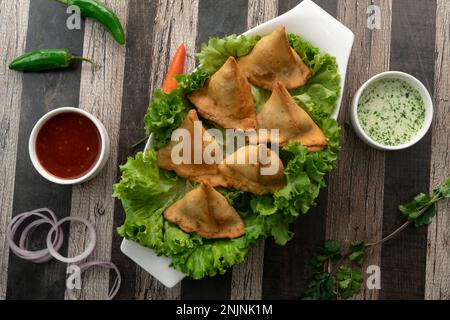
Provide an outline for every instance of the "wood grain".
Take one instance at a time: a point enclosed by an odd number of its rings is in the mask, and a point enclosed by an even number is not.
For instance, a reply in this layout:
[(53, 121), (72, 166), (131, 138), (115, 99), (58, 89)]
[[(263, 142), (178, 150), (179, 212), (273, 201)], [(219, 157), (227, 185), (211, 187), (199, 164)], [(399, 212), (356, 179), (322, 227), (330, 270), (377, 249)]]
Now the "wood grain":
[[(256, 300), (261, 299), (262, 295), (263, 268), (264, 264), (264, 241), (261, 240), (251, 248), (246, 260), (243, 264), (235, 266), (232, 271), (231, 296), (231, 300), (240, 300), (244, 299), (251, 300)], [(249, 0), (248, 5), (248, 13), (247, 28), (250, 29), (262, 23), (274, 18), (278, 15), (278, 0)]]
[(199, 17), (197, 27), (197, 42), (196, 40), (197, 51), (199, 51), (202, 43), (208, 43), (208, 40), (212, 37), (223, 37), (232, 34), (240, 34), (246, 31), (248, 12), (248, 0), (232, 0), (232, 6), (230, 1), (204, 0), (199, 0)]
[[(337, 6), (337, 0), (314, 0), (314, 2), (326, 11), (333, 16), (337, 15), (336, 14)], [(288, 11), (303, 1), (301, 0), (279, 0), (278, 11), (280, 15)]]
[[(160, 88), (165, 77), (171, 58), (180, 44), (184, 43), (187, 51), (186, 68), (186, 72), (191, 72), (195, 66), (195, 60), (194, 56), (195, 52), (197, 31), (198, 1), (166, 0), (158, 0), (156, 6), (156, 12), (151, 40), (152, 46), (151, 58), (152, 66), (150, 76), (150, 85), (149, 90), (152, 92)], [(181, 294), (181, 285), (178, 285), (171, 289), (167, 289), (158, 281), (143, 270), (139, 269), (136, 276), (136, 299), (179, 299)]]
[(28, 23), (27, 21), (29, 8), (29, 3), (27, 0), (11, 1), (4, 0), (0, 2), (0, 41), (3, 45), (0, 48), (0, 55), (1, 59), (0, 70), (0, 96), (5, 103), (0, 110), (0, 178), (0, 207), (2, 211), (0, 219), (0, 300), (4, 300), (6, 296), (7, 277), (9, 256), (8, 247), (6, 240), (6, 229), (12, 213), (14, 183), (19, 125), (22, 88), (21, 84), (22, 78), (22, 74), (8, 70), (8, 65), (11, 60), (23, 53), (25, 49), (26, 35)]
[[(113, 226), (114, 201), (112, 197), (112, 187), (117, 174), (117, 151), (122, 101), (122, 95), (125, 59), (125, 47), (118, 45), (101, 24), (88, 19), (86, 25), (83, 55), (91, 58), (101, 65), (99, 69), (93, 70), (90, 65), (84, 64), (81, 77), (80, 98), (80, 107), (96, 116), (105, 126), (111, 142), (110, 158), (104, 169), (96, 178), (85, 184), (74, 186), (72, 193), (71, 216), (82, 217), (93, 223), (97, 233), (97, 245), (89, 260), (109, 261), (111, 257), (111, 249)], [(86, 273), (83, 280), (81, 299), (102, 299), (107, 297), (109, 288), (109, 270), (98, 268)], [(77, 223), (70, 226), (69, 247), (69, 257), (81, 253), (90, 240), (83, 225)], [(104, 3), (115, 11), (121, 20), (125, 22), (127, 17), (128, 1), (117, 1), (109, 0)]]
[(278, 16), (278, 0), (248, 0), (248, 11), (247, 28), (250, 29), (255, 27), (261, 24)]
[[(401, 222), (396, 207), (416, 194), (433, 188), (449, 175), (450, 122), (449, 97), (450, 75), (450, 5), (448, 0), (427, 1), (413, 0), (318, 0), (314, 1), (353, 30), (356, 35), (341, 116), (343, 147), (339, 168), (329, 176), (330, 188), (322, 191), (316, 208), (292, 225), (296, 237), (283, 248), (269, 240), (254, 247), (245, 264), (237, 266), (225, 275), (199, 281), (185, 280), (181, 285), (169, 291), (120, 252), (120, 239), (114, 229), (124, 221), (121, 203), (111, 198), (111, 186), (119, 176), (117, 166), (136, 152), (128, 147), (143, 136), (142, 119), (152, 92), (160, 87), (172, 54), (182, 40), (188, 48), (188, 72), (195, 66), (194, 54), (209, 37), (241, 32), (279, 13), (284, 13), (302, 0), (233, 0), (233, 6), (227, 0), (104, 0), (120, 14), (128, 33), (126, 48), (118, 46), (100, 25), (89, 19), (85, 29), (72, 31), (65, 28), (65, 8), (53, 0), (0, 0), (0, 57), (0, 97), (5, 102), (0, 109), (0, 263), (0, 299), (64, 299), (66, 265), (54, 261), (41, 265), (27, 263), (8, 253), (4, 229), (12, 216), (27, 210), (48, 206), (61, 218), (70, 214), (85, 217), (95, 223), (99, 237), (98, 246), (91, 259), (110, 259), (119, 266), (124, 281), (118, 299), (259, 299), (301, 298), (305, 283), (312, 273), (309, 261), (313, 253), (326, 237), (349, 241), (355, 239), (374, 240), (391, 231)], [(385, 70), (390, 68), (415, 74), (435, 95), (435, 114), (432, 129), (422, 142), (408, 150), (385, 155), (364, 146), (354, 135), (348, 121), (348, 104), (358, 86), (372, 74)], [(61, 106), (77, 107), (91, 111), (103, 121), (111, 135), (113, 148), (109, 164), (94, 181), (74, 188), (49, 183), (35, 171), (29, 159), (27, 147), (30, 132), (37, 120), (48, 111)], [(427, 230), (409, 229), (371, 254), (370, 264), (382, 264), (382, 288), (381, 292), (365, 290), (357, 299), (450, 299), (450, 251), (448, 230), (450, 226), (450, 203), (443, 201), (438, 206), (439, 213)], [(25, 50), (64, 46), (76, 54), (83, 54), (83, 38), (85, 31), (84, 54), (98, 59), (102, 67), (93, 74), (90, 65), (84, 65), (81, 79), (81, 63), (66, 71), (22, 75), (7, 70), (7, 62)], [(104, 270), (91, 270), (85, 277), (82, 298), (99, 299), (106, 296), (112, 280)], [(60, 253), (72, 255), (82, 250), (87, 240), (84, 230), (77, 225), (71, 225), (69, 251), (66, 243)], [(382, 10), (382, 29), (371, 31), (366, 27), (368, 4), (379, 5)], [(37, 231), (34, 247), (40, 246), (47, 229)]]
[[(137, 36), (129, 36), (126, 43), (126, 51), (122, 106), (119, 143), (118, 150), (118, 164), (124, 164), (128, 157), (143, 149), (144, 145), (134, 149), (131, 146), (145, 135), (143, 119), (150, 99), (150, 80), (152, 73), (153, 28), (156, 11), (156, 3), (152, 0), (130, 0), (129, 5), (127, 24), (127, 31), (129, 35), (139, 35)], [(142, 271), (139, 266), (121, 252), (120, 246), (123, 239), (115, 230), (124, 223), (125, 213), (121, 202), (116, 198), (114, 212), (114, 227), (111, 257), (112, 262), (116, 264), (122, 274), (122, 285), (115, 299), (128, 300), (141, 297), (140, 291), (135, 293), (136, 283), (142, 276), (137, 277), (137, 273)], [(119, 172), (116, 180), (121, 178)], [(139, 286), (141, 291), (143, 286)]]
[[(434, 92), (436, 1), (404, 0), (397, 0), (393, 3), (390, 69), (408, 72), (423, 82), (430, 92)], [(405, 230), (397, 237), (383, 244), (381, 262), (381, 286), (380, 299), (424, 299), (425, 282), (427, 231), (426, 226), (419, 229), (412, 227)], [(409, 201), (417, 194), (429, 190), (430, 177), (431, 135), (431, 130), (421, 141), (412, 147), (399, 151), (386, 153), (385, 171), (383, 233), (387, 235), (399, 226), (403, 221), (398, 211), (398, 205)]]
[[(13, 216), (22, 212), (44, 207), (48, 207), (54, 211), (59, 219), (70, 214), (70, 207), (71, 187), (57, 185), (46, 180), (38, 174), (31, 163), (27, 147), (31, 130), (39, 119), (50, 110), (61, 107), (77, 107), (79, 101), (80, 63), (76, 63), (73, 67), (68, 70), (38, 73), (25, 73), (22, 77), (22, 91), (18, 142), (17, 146), (16, 169), (14, 185)], [(69, 30), (66, 26), (67, 15), (65, 7), (55, 1), (43, 0), (29, 1), (28, 24), (26, 44), (26, 51), (43, 48), (65, 48), (77, 55), (82, 54), (83, 38), (83, 30)], [(54, 261), (43, 264), (35, 264), (24, 261), (10, 254), (8, 272), (8, 278), (7, 299), (62, 299), (64, 295), (66, 269), (64, 264)], [(43, 226), (34, 232), (31, 248), (41, 248), (48, 231), (48, 226)], [(67, 243), (60, 250), (64, 256), (67, 252)], [(69, 228), (64, 228), (65, 235)]]
[(293, 8), (301, 2), (303, 1), (301, 0), (279, 0), (278, 7), (278, 12), (279, 14), (283, 14)]
[[(430, 191), (444, 181), (450, 174), (449, 164), (450, 160), (450, 129), (448, 125), (450, 121), (450, 95), (449, 91), (450, 85), (450, 28), (450, 2), (445, 0), (438, 0), (436, 14), (436, 63), (435, 67), (434, 116), (432, 127), (432, 149), (430, 183)], [(450, 300), (450, 239), (449, 235), (450, 225), (450, 201), (443, 201), (437, 204), (438, 213), (436, 217), (428, 227), (427, 258), (426, 272), (425, 299), (435, 299)]]
[[(355, 134), (350, 124), (350, 104), (354, 94), (365, 81), (375, 74), (389, 69), (391, 10), (391, 0), (374, 1), (372, 2), (381, 8), (382, 25), (380, 30), (367, 28), (367, 9), (372, 1), (358, 0), (360, 1), (338, 1), (338, 18), (355, 33), (355, 40), (352, 55), (349, 62), (350, 70), (347, 80), (339, 121), (342, 126), (342, 147), (337, 169), (331, 172), (329, 184), (326, 239), (339, 240), (347, 245), (354, 240), (359, 240), (371, 242), (381, 238), (383, 210), (383, 193), (384, 153), (373, 149), (364, 144)], [(363, 286), (364, 290), (354, 299), (377, 299), (379, 293), (375, 290), (368, 290)], [(367, 264), (380, 265), (380, 247), (371, 250)]]

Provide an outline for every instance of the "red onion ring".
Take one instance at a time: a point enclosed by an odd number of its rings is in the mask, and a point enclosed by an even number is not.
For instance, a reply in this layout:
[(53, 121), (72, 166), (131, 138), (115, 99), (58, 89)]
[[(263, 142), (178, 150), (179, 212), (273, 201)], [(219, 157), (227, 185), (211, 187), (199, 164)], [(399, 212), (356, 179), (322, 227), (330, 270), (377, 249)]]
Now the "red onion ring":
[[(43, 249), (35, 251), (27, 250), (27, 245), (26, 241), (27, 237), (34, 229), (43, 224), (50, 224), (55, 231), (56, 229), (56, 234), (53, 243), (50, 236), (50, 243), (56, 250), (60, 249), (63, 243), (63, 233), (60, 227), (56, 227), (57, 221), (57, 217), (49, 208), (42, 208), (35, 210), (19, 214), (12, 219), (7, 229), (7, 240), (11, 250), (15, 255), (24, 260), (36, 263), (41, 263), (46, 262), (52, 259), (49, 249)], [(36, 216), (42, 218), (34, 221), (23, 230), (20, 237), (19, 246), (14, 242), (15, 234), (24, 221), (32, 216)], [(49, 213), (50, 218), (43, 214), (44, 213)]]
[[(76, 263), (85, 259), (91, 254), (95, 247), (96, 243), (96, 233), (94, 228), (92, 224), (87, 220), (79, 217), (74, 217), (70, 216), (60, 220), (55, 224), (52, 227), (47, 236), (47, 242), (46, 240), (48, 250), (51, 255), (56, 259), (62, 262), (67, 263)], [(58, 248), (54, 247), (51, 239), (54, 232), (64, 223), (69, 221), (76, 221), (81, 223), (85, 225), (88, 229), (90, 237), (90, 241), (84, 252), (77, 256), (69, 258), (70, 257), (64, 257), (57, 252)]]
[[(81, 273), (92, 267), (96, 266), (105, 267), (103, 268), (113, 269), (116, 273), (116, 277), (112, 286), (108, 294), (107, 300), (112, 300), (116, 295), (120, 287), (121, 283), (121, 276), (119, 271), (117, 267), (112, 262), (96, 261), (91, 261), (93, 262), (88, 262), (79, 266)], [(69, 289), (68, 285), (66, 290), (67, 296), (69, 300), (77, 300), (74, 293), (74, 289)], [(73, 273), (67, 278), (66, 283), (73, 283), (77, 274)]]
[[(21, 259), (36, 263), (43, 263), (55, 258), (61, 262), (72, 263), (78, 262), (86, 258), (91, 254), (95, 247), (96, 241), (96, 234), (93, 225), (85, 219), (76, 217), (67, 217), (59, 221), (53, 211), (47, 208), (42, 208), (16, 215), (9, 224), (6, 231), (8, 243), (12, 252)], [(63, 243), (63, 233), (60, 225), (68, 221), (75, 221), (80, 222), (86, 225), (89, 231), (90, 237), (90, 241), (88, 246), (83, 253), (72, 258), (63, 257), (58, 252)], [(29, 235), (33, 233), (35, 229), (43, 224), (51, 224), (51, 229), (47, 235), (46, 242), (47, 248), (34, 251), (27, 250)], [(94, 261), (85, 263), (80, 266), (80, 273), (94, 266), (98, 266), (114, 270), (117, 275), (111, 288), (107, 299), (111, 300), (116, 296), (121, 284), (121, 276), (117, 267), (111, 262)], [(24, 221), (33, 216), (39, 217), (41, 219), (34, 220), (23, 229), (21, 233), (18, 246), (14, 241), (17, 231)], [(67, 295), (70, 300), (77, 300), (72, 289), (67, 289)], [(73, 282), (78, 274), (72, 274), (67, 278), (66, 283)], [(49, 217), (42, 213), (48, 213)], [(52, 241), (52, 235), (56, 234)]]

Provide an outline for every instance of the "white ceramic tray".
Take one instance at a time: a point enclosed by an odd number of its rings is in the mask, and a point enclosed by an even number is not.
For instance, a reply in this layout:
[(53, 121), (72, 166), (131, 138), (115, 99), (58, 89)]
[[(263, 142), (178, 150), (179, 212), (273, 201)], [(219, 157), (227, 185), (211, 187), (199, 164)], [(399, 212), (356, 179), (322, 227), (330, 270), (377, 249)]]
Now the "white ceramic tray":
[[(341, 93), (333, 117), (337, 118), (341, 106), (342, 94), (344, 89), (347, 67), (354, 39), (354, 33), (313, 2), (309, 0), (304, 0), (301, 4), (284, 14), (250, 30), (245, 33), (247, 35), (262, 35), (270, 33), (281, 25), (286, 27), (287, 32), (298, 34), (318, 47), (322, 52), (326, 52), (336, 57), (341, 77)], [(135, 242), (124, 239), (121, 245), (122, 252), (130, 258), (164, 285), (170, 288), (174, 286), (184, 278), (183, 274), (170, 267), (171, 259), (166, 257), (157, 256), (154, 251), (148, 248), (141, 246)], [(147, 143), (146, 148), (151, 147), (152, 139), (151, 137)]]

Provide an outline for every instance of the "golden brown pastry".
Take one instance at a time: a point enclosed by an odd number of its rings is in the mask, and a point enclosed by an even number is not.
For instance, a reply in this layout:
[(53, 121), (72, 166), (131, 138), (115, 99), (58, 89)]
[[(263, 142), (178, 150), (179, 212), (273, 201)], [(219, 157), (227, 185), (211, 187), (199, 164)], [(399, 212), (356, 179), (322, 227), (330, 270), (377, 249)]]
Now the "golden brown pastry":
[[(191, 137), (190, 146), (191, 155), (188, 163), (175, 164), (172, 160), (172, 150), (180, 143), (177, 141), (171, 141), (168, 145), (157, 152), (157, 165), (161, 168), (168, 170), (175, 171), (178, 176), (197, 182), (204, 182), (214, 186), (222, 185), (223, 187), (226, 183), (219, 173), (217, 163), (209, 164), (204, 163), (202, 156), (201, 164), (195, 164), (194, 159), (195, 161), (194, 155), (195, 151), (203, 155), (203, 152), (208, 145), (216, 142), (212, 140), (203, 140), (202, 147), (197, 150), (194, 142), (194, 121), (200, 121), (195, 110), (190, 110), (180, 127), (189, 131)], [(202, 125), (201, 130), (202, 138), (206, 130)]]
[[(278, 144), (282, 146), (286, 145), (290, 140), (294, 140), (298, 141), (312, 152), (321, 150), (327, 146), (328, 142), (323, 132), (311, 118), (295, 101), (281, 82), (276, 82), (271, 96), (261, 111), (257, 116), (258, 124), (260, 129), (279, 129), (279, 137)], [(269, 141), (276, 143), (272, 138), (268, 137)]]
[[(234, 153), (228, 156), (219, 166), (219, 170), (227, 182), (229, 187), (259, 195), (269, 194), (279, 190), (286, 185), (286, 179), (284, 173), (284, 166), (277, 154), (271, 150), (260, 145), (248, 145), (239, 149)], [(264, 160), (258, 155), (262, 152), (266, 151), (267, 158)], [(240, 159), (245, 159), (241, 165), (238, 161)], [(257, 155), (252, 160), (250, 155)]]
[(169, 221), (177, 225), (184, 231), (188, 233), (195, 232), (201, 236), (208, 239), (227, 238), (235, 238), (244, 235), (244, 223), (242, 219), (233, 207), (228, 202), (226, 198), (212, 187), (202, 183), (201, 185), (187, 194), (181, 199), (165, 210), (164, 217)]
[(312, 73), (299, 56), (292, 48), (289, 43), (284, 27), (280, 27), (272, 33), (262, 38), (248, 55), (239, 58), (238, 63), (249, 79), (251, 83), (268, 90), (272, 90), (273, 86), (276, 81), (281, 81), (289, 90), (303, 86)]
[(234, 57), (230, 57), (226, 62), (206, 83), (204, 87), (199, 90), (188, 95), (189, 100), (195, 105), (198, 111), (203, 118), (208, 119), (220, 125), (225, 128), (230, 128), (246, 130), (256, 128), (256, 116), (251, 88), (245, 75), (239, 67)]

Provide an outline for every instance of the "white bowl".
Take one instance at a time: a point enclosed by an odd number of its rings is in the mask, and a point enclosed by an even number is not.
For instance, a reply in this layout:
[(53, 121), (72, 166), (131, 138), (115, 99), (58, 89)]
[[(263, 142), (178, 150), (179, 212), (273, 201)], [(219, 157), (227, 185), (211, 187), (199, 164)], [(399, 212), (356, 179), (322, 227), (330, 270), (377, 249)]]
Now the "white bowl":
[[(304, 0), (296, 7), (284, 14), (260, 25), (246, 32), (245, 35), (264, 35), (270, 33), (280, 26), (285, 26), (287, 32), (295, 33), (310, 41), (322, 51), (335, 56), (339, 67), (339, 73), (341, 77), (341, 93), (335, 110), (332, 117), (336, 119), (338, 115), (341, 103), (342, 95), (344, 89), (347, 67), (349, 58), (353, 44), (354, 38), (352, 31), (338, 21), (317, 5), (312, 0)], [(124, 239), (121, 246), (122, 252), (129, 257), (154, 277), (167, 287), (171, 288), (183, 279), (185, 275), (170, 267), (171, 262), (171, 258), (163, 256), (157, 256), (153, 250), (142, 246), (132, 241)], [(153, 138), (152, 134), (146, 145), (146, 149), (151, 148)]]
[[(406, 73), (395, 71), (388, 71), (376, 75), (363, 84), (361, 88), (358, 90), (353, 99), (351, 107), (350, 116), (354, 130), (362, 141), (374, 148), (387, 151), (400, 150), (410, 147), (418, 142), (425, 136), (431, 125), (433, 116), (433, 103), (430, 94), (424, 85), (416, 78)], [(375, 82), (382, 79), (399, 79), (405, 81), (419, 92), (423, 100), (425, 108), (425, 118), (423, 126), (411, 140), (401, 145), (393, 146), (384, 145), (372, 139), (363, 129), (359, 121), (357, 110), (360, 98), (365, 89)]]
[[(31, 133), (29, 141), (29, 154), (33, 165), (40, 175), (46, 179), (57, 184), (68, 185), (80, 184), (89, 180), (96, 176), (104, 167), (109, 157), (110, 149), (110, 141), (105, 127), (98, 119), (91, 114), (81, 109), (75, 108), (65, 107), (63, 108), (59, 108), (49, 112), (42, 117), (35, 125)], [(41, 164), (37, 157), (36, 150), (36, 139), (38, 134), (42, 127), (48, 120), (61, 113), (76, 113), (85, 116), (93, 122), (99, 132), (101, 145), (99, 157), (92, 169), (82, 176), (75, 179), (63, 179), (53, 175), (46, 170)]]

